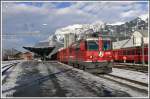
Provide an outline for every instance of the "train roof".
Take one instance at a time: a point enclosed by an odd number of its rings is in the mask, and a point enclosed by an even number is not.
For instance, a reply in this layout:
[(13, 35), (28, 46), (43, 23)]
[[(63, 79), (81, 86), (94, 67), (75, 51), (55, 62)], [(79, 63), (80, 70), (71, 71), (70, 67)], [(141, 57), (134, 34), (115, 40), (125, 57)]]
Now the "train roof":
[[(87, 38), (86, 41), (94, 40), (98, 40), (98, 37), (94, 38)], [(102, 40), (111, 40), (111, 38), (102, 38)]]
[(93, 40), (98, 40), (98, 38), (87, 38), (86, 40), (88, 41)]

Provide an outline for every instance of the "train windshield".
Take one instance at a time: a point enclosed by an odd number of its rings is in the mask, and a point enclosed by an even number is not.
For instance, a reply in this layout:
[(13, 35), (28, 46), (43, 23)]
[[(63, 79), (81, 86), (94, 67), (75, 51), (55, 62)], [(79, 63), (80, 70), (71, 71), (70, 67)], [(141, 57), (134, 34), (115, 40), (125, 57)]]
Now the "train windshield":
[(87, 41), (87, 50), (98, 50), (98, 41), (94, 40), (96, 41)]
[(111, 41), (109, 40), (104, 40), (103, 43), (103, 50), (110, 50), (111, 48)]

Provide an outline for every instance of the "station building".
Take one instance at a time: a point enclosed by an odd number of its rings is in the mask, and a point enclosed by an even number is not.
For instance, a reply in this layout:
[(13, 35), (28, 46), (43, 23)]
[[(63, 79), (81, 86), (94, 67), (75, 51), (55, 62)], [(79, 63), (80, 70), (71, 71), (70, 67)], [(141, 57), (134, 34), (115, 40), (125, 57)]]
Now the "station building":
[(139, 31), (134, 31), (131, 37), (129, 38), (131, 39), (121, 40), (122, 41), (113, 42), (112, 46), (113, 48), (113, 49), (128, 48), (129, 47), (142, 46), (142, 38), (143, 40), (144, 45), (147, 45), (149, 41), (148, 34), (148, 30), (137, 30)]
[(33, 53), (29, 52), (26, 52), (22, 54), (22, 58), (25, 60), (32, 60), (33, 58)]

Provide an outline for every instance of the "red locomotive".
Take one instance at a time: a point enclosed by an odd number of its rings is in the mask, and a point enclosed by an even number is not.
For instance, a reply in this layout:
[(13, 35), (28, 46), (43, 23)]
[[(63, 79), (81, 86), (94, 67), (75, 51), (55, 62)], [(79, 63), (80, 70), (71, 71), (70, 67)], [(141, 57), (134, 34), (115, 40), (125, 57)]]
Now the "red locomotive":
[(108, 73), (112, 72), (113, 61), (112, 44), (111, 39), (107, 38), (97, 37), (90, 37), (92, 38), (88, 38), (77, 41), (72, 44), (67, 48), (60, 49), (57, 54), (57, 59), (61, 62), (66, 63), (73, 66), (74, 67), (85, 70), (86, 71), (92, 73)]
[[(113, 50), (114, 57), (114, 61), (121, 62), (127, 62), (138, 63), (142, 63), (143, 59), (142, 51), (142, 47), (137, 46), (137, 47), (126, 48), (118, 49)], [(148, 47), (146, 44), (144, 47), (144, 59), (145, 63), (148, 63)]]

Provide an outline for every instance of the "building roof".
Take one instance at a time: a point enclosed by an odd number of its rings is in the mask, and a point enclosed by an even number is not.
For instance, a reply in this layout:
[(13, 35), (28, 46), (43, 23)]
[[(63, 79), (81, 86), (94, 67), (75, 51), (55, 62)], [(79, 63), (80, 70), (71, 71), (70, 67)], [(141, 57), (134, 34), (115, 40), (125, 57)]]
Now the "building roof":
[(52, 53), (50, 52), (56, 47), (45, 47), (41, 48), (29, 47), (23, 47), (23, 48), (35, 53), (42, 56), (46, 56), (50, 54), (48, 53)]
[[(35, 53), (42, 56), (47, 56), (51, 53), (54, 54), (52, 53), (56, 53), (57, 49), (56, 51), (57, 47), (60, 47), (57, 45), (61, 45), (61, 46), (63, 45), (59, 44), (60, 43), (53, 40), (49, 40), (51, 41), (43, 41), (38, 43), (31, 47), (23, 47), (23, 48)], [(55, 51), (53, 51), (54, 49), (55, 47)]]
[(148, 30), (138, 30), (138, 32), (140, 32), (144, 37), (148, 37)]
[(44, 48), (51, 47), (49, 44), (49, 42), (40, 42), (36, 44), (32, 47), (37, 48)]

